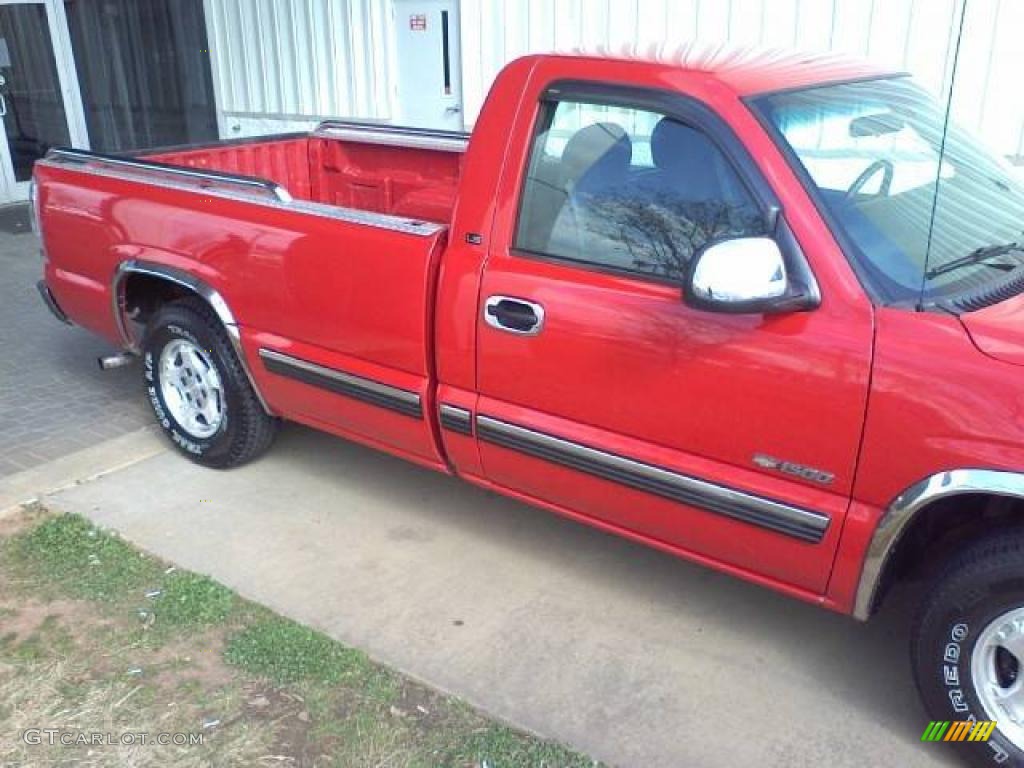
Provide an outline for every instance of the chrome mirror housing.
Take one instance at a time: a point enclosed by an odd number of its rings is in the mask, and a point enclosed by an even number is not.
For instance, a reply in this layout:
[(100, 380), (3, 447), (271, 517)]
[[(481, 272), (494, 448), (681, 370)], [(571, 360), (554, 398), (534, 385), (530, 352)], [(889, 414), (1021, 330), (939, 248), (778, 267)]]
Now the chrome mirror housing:
[(770, 237), (749, 237), (719, 241), (708, 246), (696, 254), (691, 262), (684, 288), (684, 300), (694, 307), (713, 311), (739, 313), (763, 313), (790, 309), (790, 282), (785, 258), (777, 242)]

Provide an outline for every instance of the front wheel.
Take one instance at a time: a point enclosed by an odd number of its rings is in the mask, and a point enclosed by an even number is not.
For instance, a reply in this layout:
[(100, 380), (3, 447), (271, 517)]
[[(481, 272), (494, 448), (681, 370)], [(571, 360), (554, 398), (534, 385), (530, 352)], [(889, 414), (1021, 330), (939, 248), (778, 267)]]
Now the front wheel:
[[(944, 733), (957, 728), (964, 741), (955, 746), (977, 765), (1024, 766), (1024, 531), (1010, 529), (976, 543), (954, 559), (933, 586), (920, 611), (912, 633), (911, 653), (917, 685), (929, 714), (935, 721), (950, 722)], [(981, 725), (956, 726), (966, 721), (996, 722), (992, 730)]]
[(214, 468), (228, 468), (247, 462), (267, 449), (273, 440), (279, 422), (264, 411), (219, 320), (206, 304), (196, 299), (187, 299), (166, 305), (157, 312), (148, 325), (143, 344), (144, 374), (147, 394), (159, 424), (178, 450), (197, 463)]

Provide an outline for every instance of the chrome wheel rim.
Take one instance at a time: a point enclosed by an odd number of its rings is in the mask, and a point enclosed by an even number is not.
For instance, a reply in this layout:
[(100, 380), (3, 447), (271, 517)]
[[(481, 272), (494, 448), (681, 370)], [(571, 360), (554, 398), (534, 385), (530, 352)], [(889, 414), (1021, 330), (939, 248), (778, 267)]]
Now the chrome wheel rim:
[(980, 634), (972, 652), (971, 671), (976, 694), (988, 720), (998, 722), (999, 731), (1019, 749), (1024, 749), (1024, 607), (1006, 612), (988, 624)]
[(176, 339), (166, 345), (160, 355), (159, 368), (161, 393), (165, 406), (177, 423), (193, 437), (202, 439), (212, 436), (219, 430), (225, 415), (224, 391), (221, 379), (207, 352), (188, 340)]

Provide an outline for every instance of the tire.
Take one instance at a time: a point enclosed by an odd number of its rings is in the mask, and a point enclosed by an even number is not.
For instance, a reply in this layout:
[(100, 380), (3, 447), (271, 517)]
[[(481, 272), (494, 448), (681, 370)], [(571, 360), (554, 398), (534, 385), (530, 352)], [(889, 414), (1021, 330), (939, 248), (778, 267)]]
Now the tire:
[[(977, 765), (1024, 766), (1024, 726), (1015, 726), (989, 691), (1005, 692), (1024, 685), (1024, 565), (1024, 530), (1008, 529), (977, 542), (955, 557), (936, 580), (923, 602), (911, 632), (911, 658), (917, 686), (930, 718), (940, 721), (994, 721), (998, 723), (987, 742), (968, 742), (944, 745), (962, 751), (965, 758)], [(1016, 645), (1016, 621), (1020, 621), (1021, 645)], [(1012, 646), (1021, 657), (1007, 650)]]
[(142, 346), (146, 392), (158, 423), (178, 450), (193, 461), (207, 467), (223, 469), (244, 464), (264, 452), (273, 442), (279, 422), (265, 412), (251, 385), (222, 324), (210, 308), (199, 299), (184, 299), (166, 305), (158, 310), (147, 326)]

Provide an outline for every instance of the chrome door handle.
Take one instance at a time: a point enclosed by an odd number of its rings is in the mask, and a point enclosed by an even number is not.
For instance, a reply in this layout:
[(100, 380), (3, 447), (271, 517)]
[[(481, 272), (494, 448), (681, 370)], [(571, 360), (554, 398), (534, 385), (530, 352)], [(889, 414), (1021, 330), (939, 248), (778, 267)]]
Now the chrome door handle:
[(445, 115), (453, 114), (457, 114), (461, 112), (461, 106), (450, 106), (445, 109)]
[(499, 330), (515, 334), (531, 336), (539, 334), (543, 327), (545, 315), (543, 307), (536, 303), (517, 298), (500, 295), (494, 295), (486, 299), (484, 309), (484, 318), (488, 325)]
[(0, 118), (6, 116), (7, 112), (7, 106), (6, 101), (4, 95), (0, 92)]

